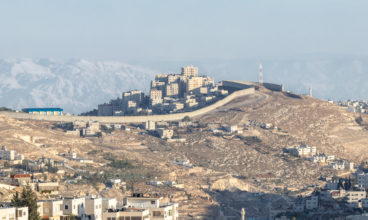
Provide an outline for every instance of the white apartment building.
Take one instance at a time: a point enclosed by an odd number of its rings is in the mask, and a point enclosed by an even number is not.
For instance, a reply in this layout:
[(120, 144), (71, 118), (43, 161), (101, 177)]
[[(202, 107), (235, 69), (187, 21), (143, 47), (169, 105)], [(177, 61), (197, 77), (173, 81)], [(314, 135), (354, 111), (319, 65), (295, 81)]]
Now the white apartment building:
[(178, 97), (179, 95), (179, 84), (177, 83), (169, 83), (171, 84), (167, 84), (165, 88), (165, 95), (168, 97)]
[(186, 90), (184, 91), (188, 92), (192, 91), (203, 86), (203, 77), (201, 77), (195, 76), (197, 77), (192, 77), (187, 79), (186, 82)]
[(325, 163), (330, 162), (334, 160), (335, 160), (335, 156), (333, 155), (317, 154), (318, 155), (314, 155), (311, 159), (312, 162), (315, 163)]
[(41, 218), (45, 219), (54, 220), (60, 220), (60, 219), (63, 215), (63, 200), (44, 200), (42, 201), (38, 201), (37, 203), (38, 207), (38, 211), (41, 217)]
[(129, 101), (133, 101), (138, 104), (136, 105), (141, 105), (143, 101), (144, 97), (144, 93), (142, 91), (136, 90), (131, 90), (133, 91), (125, 92), (122, 94), (123, 104), (124, 106)]
[(173, 135), (174, 131), (169, 129), (160, 128), (156, 130), (158, 133), (160, 138), (163, 139), (171, 139)]
[(156, 126), (156, 123), (152, 121), (146, 121), (144, 124), (144, 129), (147, 130), (155, 130)]
[(163, 97), (163, 91), (161, 90), (155, 89), (151, 89), (150, 92), (150, 100), (155, 100), (164, 98)]
[(86, 218), (89, 220), (101, 220), (102, 218), (102, 199), (100, 198), (90, 197), (86, 197), (85, 200), (85, 210)]
[(7, 150), (6, 146), (2, 146), (2, 148), (0, 150), (0, 160), (7, 160), (11, 161), (18, 160), (23, 160), (24, 158), (24, 156), (19, 154), (14, 150)]
[(150, 219), (165, 220), (177, 220), (178, 218), (178, 204), (174, 203), (162, 204), (160, 202), (161, 198), (143, 197), (143, 195), (138, 195), (131, 197), (126, 197), (124, 200), (124, 205), (127, 207), (132, 207), (137, 208), (148, 209), (150, 214)]
[(64, 198), (63, 201), (63, 214), (66, 215), (78, 216), (82, 218), (86, 217), (85, 216), (85, 198), (83, 197), (72, 197), (70, 198)]
[(296, 156), (303, 157), (308, 156), (312, 156), (316, 155), (317, 151), (316, 147), (315, 146), (299, 145), (301, 146), (297, 146), (291, 149), (290, 148), (290, 153)]
[(14, 160), (15, 158), (15, 151), (13, 150), (7, 150), (5, 146), (2, 146), (2, 149), (0, 151), (0, 159), (5, 160)]
[[(158, 81), (157, 78), (157, 74), (156, 76), (156, 80), (151, 82), (151, 90), (154, 89), (161, 90), (159, 91), (164, 91), (165, 89), (166, 82), (162, 81)], [(162, 95), (164, 95), (163, 93)]]
[(227, 132), (234, 133), (238, 132), (238, 126), (236, 125), (232, 125), (228, 126), (225, 126), (225, 129)]
[(194, 65), (189, 65), (191, 66), (182, 67), (181, 72), (182, 76), (187, 77), (194, 77), (198, 76), (198, 68), (193, 66)]
[(0, 219), (5, 220), (28, 220), (28, 207), (0, 207)]
[(111, 210), (112, 209), (105, 211), (107, 212), (103, 212), (103, 216), (102, 219), (105, 220), (150, 220), (150, 213), (148, 209), (132, 208), (121, 208), (123, 209)]
[(346, 170), (353, 171), (354, 169), (354, 163), (352, 162), (340, 160), (341, 161), (333, 162), (328, 166), (331, 168), (337, 170)]
[(346, 201), (349, 203), (357, 203), (361, 200), (366, 198), (366, 191), (346, 191)]
[(104, 212), (109, 209), (111, 209), (115, 210), (117, 207), (117, 202), (116, 198), (103, 198), (102, 201), (102, 211)]

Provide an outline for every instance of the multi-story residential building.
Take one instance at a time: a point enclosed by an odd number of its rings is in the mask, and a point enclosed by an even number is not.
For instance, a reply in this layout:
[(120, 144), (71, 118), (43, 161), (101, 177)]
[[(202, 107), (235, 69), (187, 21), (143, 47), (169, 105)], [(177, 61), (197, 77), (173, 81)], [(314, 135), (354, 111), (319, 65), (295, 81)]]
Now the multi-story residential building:
[(165, 88), (165, 95), (168, 97), (179, 97), (179, 84), (177, 83), (169, 83), (171, 84), (167, 84)]
[(336, 170), (346, 170), (353, 171), (354, 169), (354, 163), (352, 162), (341, 160), (339, 161), (330, 163), (329, 167)]
[(168, 78), (169, 74), (157, 74), (155, 77), (155, 81), (158, 82), (162, 82), (166, 84), (167, 82), (168, 84)]
[[(214, 82), (213, 78), (206, 76), (198, 76), (198, 68), (193, 66), (182, 67), (182, 71), (181, 75), (177, 74), (157, 74), (154, 81), (151, 82), (151, 85), (149, 97), (144, 97), (143, 92), (136, 90), (122, 93), (122, 99), (111, 100), (110, 103), (106, 103), (98, 106), (98, 115), (102, 116), (115, 115), (125, 115), (141, 113), (144, 114), (150, 114), (153, 110), (157, 113), (165, 113), (189, 110), (191, 108), (206, 105), (210, 103), (220, 96), (222, 97), (225, 94), (219, 93), (218, 87), (214, 88)], [(174, 102), (181, 104), (170, 105), (166, 98), (174, 98)], [(194, 97), (189, 100), (186, 98), (182, 99), (186, 95), (191, 95)], [(148, 103), (151, 109), (143, 110), (143, 109)], [(227, 93), (225, 90), (220, 90)]]
[(144, 125), (144, 129), (147, 130), (155, 130), (156, 128), (156, 123), (153, 121), (147, 121), (142, 125)]
[(368, 189), (368, 173), (360, 172), (361, 173), (357, 173), (356, 176), (357, 184), (358, 186), (363, 188)]
[(361, 199), (361, 204), (362, 208), (368, 208), (368, 200), (366, 197), (365, 199)]
[(195, 76), (197, 77), (192, 77), (187, 79), (186, 83), (186, 87), (185, 92), (189, 92), (194, 90), (203, 86), (203, 77), (199, 77)]
[(160, 128), (156, 130), (158, 133), (160, 138), (163, 139), (171, 139), (173, 135), (173, 130), (161, 128)]
[(175, 74), (171, 74), (167, 76), (167, 84), (175, 83), (179, 83), (182, 79), (183, 76)]
[(103, 215), (102, 219), (105, 220), (150, 220), (150, 213), (148, 209), (136, 208), (127, 208), (125, 207), (121, 209), (110, 209), (104, 212), (103, 211)]
[(190, 66), (182, 67), (181, 72), (182, 76), (187, 77), (194, 77), (198, 76), (198, 68), (191, 65)]
[(316, 155), (317, 151), (316, 147), (315, 146), (299, 145), (301, 146), (297, 146), (289, 150), (290, 153), (296, 156), (303, 157), (308, 156), (312, 156)]
[(38, 212), (40, 215), (42, 219), (57, 220), (62, 220), (63, 214), (63, 200), (45, 200), (43, 201), (39, 201), (37, 202), (38, 208)]
[(24, 158), (24, 156), (20, 154), (19, 154), (14, 150), (7, 150), (6, 146), (2, 146), (2, 148), (0, 150), (0, 160), (7, 160), (11, 161), (18, 160), (23, 160)]
[(232, 125), (228, 126), (225, 126), (225, 130), (230, 133), (234, 133), (238, 132), (238, 126), (236, 125)]
[(28, 220), (28, 207), (0, 207), (0, 219), (5, 220)]
[(136, 90), (131, 90), (133, 91), (125, 92), (124, 92), (122, 96), (123, 98), (123, 106), (126, 106), (129, 101), (131, 101), (135, 102), (137, 106), (141, 106), (144, 100), (144, 93), (142, 91)]
[(83, 197), (68, 197), (63, 199), (63, 214), (66, 215), (73, 216), (77, 216), (81, 218), (82, 220), (85, 216), (85, 198)]
[(156, 81), (152, 81), (151, 84), (151, 89), (155, 89), (159, 90), (164, 91), (165, 89), (166, 82), (160, 81), (154, 80)]
[(330, 162), (334, 160), (335, 160), (335, 156), (333, 155), (317, 154), (318, 155), (314, 155), (312, 158), (311, 156), (311, 161), (315, 163), (325, 163)]
[(102, 212), (104, 212), (109, 209), (111, 209), (115, 210), (117, 207), (117, 202), (116, 198), (103, 198), (102, 201)]
[(59, 187), (59, 183), (57, 182), (39, 182), (36, 184), (36, 188), (38, 192), (41, 192), (58, 193)]
[(318, 196), (312, 196), (306, 199), (306, 209), (314, 209), (318, 208)]
[(99, 132), (100, 130), (100, 123), (96, 121), (89, 121), (88, 124), (88, 128), (96, 132)]
[(8, 150), (7, 151), (6, 146), (2, 146), (1, 150), (0, 151), (0, 159), (3, 160), (14, 160), (15, 158), (15, 154), (17, 153), (13, 150)]
[(12, 185), (19, 186), (24, 186), (30, 183), (31, 183), (31, 175), (29, 174), (15, 174), (13, 175), (12, 176)]
[(85, 198), (85, 213), (88, 220), (101, 220), (102, 218), (102, 199), (100, 198), (96, 198), (92, 196)]
[(346, 194), (346, 201), (349, 203), (357, 203), (361, 200), (366, 198), (366, 191), (347, 191)]
[(161, 204), (160, 201), (163, 198), (142, 197), (144, 196), (141, 194), (136, 194), (132, 196), (134, 197), (126, 197), (124, 200), (124, 204), (126, 207), (130, 207), (148, 209), (150, 214), (150, 219), (170, 220), (174, 220), (178, 219), (178, 204), (175, 203)]
[(111, 116), (113, 115), (113, 111), (112, 104), (110, 103), (106, 103), (98, 105), (98, 110), (97, 112), (98, 116)]
[(163, 91), (158, 89), (151, 89), (150, 92), (150, 100), (162, 99), (163, 97)]

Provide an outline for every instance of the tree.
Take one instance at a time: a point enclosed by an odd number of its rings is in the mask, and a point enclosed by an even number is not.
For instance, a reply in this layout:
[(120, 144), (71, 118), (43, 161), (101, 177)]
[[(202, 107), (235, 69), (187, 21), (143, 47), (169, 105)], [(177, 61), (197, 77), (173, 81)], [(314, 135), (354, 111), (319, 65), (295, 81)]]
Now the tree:
[(19, 196), (18, 192), (16, 192), (13, 196), (11, 203), (14, 207), (24, 207), (24, 206), (28, 207), (29, 215), (29, 220), (39, 220), (40, 218), (39, 214), (37, 211), (37, 197), (29, 185), (28, 185), (24, 187), (20, 197)]

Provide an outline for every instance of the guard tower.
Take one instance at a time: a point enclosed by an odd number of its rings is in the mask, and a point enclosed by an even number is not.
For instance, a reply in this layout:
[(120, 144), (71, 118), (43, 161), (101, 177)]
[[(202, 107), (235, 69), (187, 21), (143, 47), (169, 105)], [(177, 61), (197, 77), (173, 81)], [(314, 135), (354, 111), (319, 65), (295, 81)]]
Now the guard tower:
[(263, 84), (263, 67), (261, 62), (260, 61), (259, 70), (259, 86), (262, 86)]

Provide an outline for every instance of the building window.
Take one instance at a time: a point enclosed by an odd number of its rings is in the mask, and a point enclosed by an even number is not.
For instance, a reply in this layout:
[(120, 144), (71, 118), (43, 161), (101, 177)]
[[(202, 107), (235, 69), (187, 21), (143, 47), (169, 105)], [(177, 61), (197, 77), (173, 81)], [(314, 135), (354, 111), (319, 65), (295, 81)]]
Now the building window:
[(68, 210), (68, 205), (65, 205), (65, 210)]
[(155, 200), (151, 200), (151, 204), (155, 204)]

